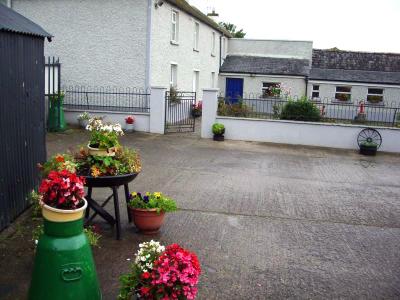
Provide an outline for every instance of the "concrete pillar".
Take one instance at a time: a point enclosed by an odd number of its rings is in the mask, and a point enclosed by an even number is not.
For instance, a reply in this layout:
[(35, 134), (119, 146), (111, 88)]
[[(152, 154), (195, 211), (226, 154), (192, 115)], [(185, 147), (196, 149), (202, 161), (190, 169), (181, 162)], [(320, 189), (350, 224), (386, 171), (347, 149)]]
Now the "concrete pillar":
[(164, 134), (165, 122), (165, 97), (167, 89), (166, 87), (151, 87), (150, 100), (150, 132), (153, 133)]
[(219, 88), (209, 88), (207, 89), (203, 89), (202, 108), (201, 134), (201, 138), (212, 138), (213, 136), (211, 126), (216, 122), (218, 103), (218, 96)]

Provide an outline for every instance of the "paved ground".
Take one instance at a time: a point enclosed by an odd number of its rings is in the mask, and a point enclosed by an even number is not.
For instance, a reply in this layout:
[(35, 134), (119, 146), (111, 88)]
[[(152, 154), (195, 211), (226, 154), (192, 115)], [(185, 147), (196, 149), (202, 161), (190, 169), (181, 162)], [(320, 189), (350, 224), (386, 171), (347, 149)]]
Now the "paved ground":
[[(181, 209), (179, 213), (169, 214), (161, 234), (155, 237), (165, 244), (176, 242), (197, 252), (203, 268), (198, 299), (324, 299), (331, 298), (366, 299), (389, 299), (400, 298), (400, 156), (382, 154), (371, 158), (360, 156), (354, 152), (278, 146), (265, 144), (227, 141), (221, 143), (200, 139), (193, 135), (176, 135), (158, 136), (135, 133), (125, 137), (122, 143), (140, 149), (143, 162), (143, 171), (131, 186), (131, 190), (144, 191), (161, 191), (176, 199)], [(136, 233), (134, 227), (128, 224), (123, 204), (123, 241), (114, 241), (112, 229), (98, 219), (103, 231), (100, 249), (94, 251), (98, 271), (105, 299), (115, 299), (118, 287), (118, 275), (130, 268), (127, 258), (132, 258), (139, 242), (150, 239)], [(6, 241), (0, 250), (4, 251), (0, 268), (12, 265), (11, 272), (0, 274), (0, 298), (23, 299), (28, 286), (33, 255), (19, 244)], [(48, 137), (48, 154), (67, 150), (67, 145), (83, 143), (87, 140), (82, 133), (74, 134), (53, 134)], [(108, 191), (99, 189), (94, 196), (104, 197)]]

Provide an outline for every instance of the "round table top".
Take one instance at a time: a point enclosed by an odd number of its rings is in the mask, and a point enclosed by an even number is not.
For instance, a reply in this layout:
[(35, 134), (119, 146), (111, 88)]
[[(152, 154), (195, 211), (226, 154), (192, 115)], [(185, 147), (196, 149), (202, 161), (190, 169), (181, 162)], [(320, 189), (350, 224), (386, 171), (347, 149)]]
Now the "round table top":
[(96, 177), (90, 176), (84, 176), (86, 180), (85, 186), (90, 187), (107, 187), (120, 186), (128, 183), (135, 179), (138, 174), (139, 173), (132, 173), (128, 174), (112, 176), (100, 176)]

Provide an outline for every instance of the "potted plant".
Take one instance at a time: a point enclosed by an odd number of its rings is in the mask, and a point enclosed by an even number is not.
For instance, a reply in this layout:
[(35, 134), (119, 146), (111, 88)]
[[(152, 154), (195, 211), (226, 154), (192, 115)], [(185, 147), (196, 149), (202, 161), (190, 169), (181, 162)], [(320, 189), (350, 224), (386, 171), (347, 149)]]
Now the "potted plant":
[(177, 210), (176, 202), (159, 192), (153, 192), (155, 193), (146, 192), (144, 196), (140, 193), (133, 192), (130, 196), (130, 201), (128, 202), (128, 206), (130, 213), (135, 225), (139, 230), (141, 232), (145, 234), (153, 234), (158, 232), (164, 221), (165, 213), (175, 211)]
[(201, 268), (196, 254), (189, 251), (176, 244), (172, 244), (166, 247), (162, 246), (159, 242), (152, 241), (139, 244), (139, 249), (136, 255), (134, 263), (132, 264), (130, 273), (120, 276), (121, 287), (117, 300), (146, 299), (195, 299), (197, 294), (197, 287), (201, 272)]
[(128, 132), (133, 132), (134, 130), (134, 124), (135, 120), (134, 116), (129, 116), (125, 118), (125, 131)]
[(376, 153), (378, 148), (378, 144), (372, 141), (363, 141), (365, 142), (361, 142), (359, 146), (360, 148), (359, 152), (360, 154), (373, 156), (377, 154)]
[(104, 124), (100, 118), (91, 118), (85, 130), (91, 131), (90, 140), (88, 144), (89, 154), (97, 156), (114, 156), (116, 151), (119, 146), (118, 138), (123, 135), (123, 131), (120, 124)]
[(220, 123), (214, 123), (212, 127), (212, 131), (214, 135), (213, 138), (214, 141), (224, 141), (224, 137), (225, 129), (224, 125)]
[(78, 119), (79, 126), (84, 129), (85, 129), (88, 124), (91, 117), (90, 116), (87, 112), (83, 112), (85, 113), (79, 114)]
[(202, 101), (197, 102), (199, 103), (193, 104), (193, 105), (191, 113), (192, 117), (195, 118), (200, 117), (202, 114)]
[(83, 198), (84, 194), (84, 178), (77, 175), (65, 169), (60, 171), (50, 171), (46, 178), (42, 180), (39, 191), (42, 196), (41, 203), (42, 201), (42, 214), (45, 219), (56, 222), (64, 222), (77, 220), (83, 217), (83, 214), (87, 206), (87, 201)]

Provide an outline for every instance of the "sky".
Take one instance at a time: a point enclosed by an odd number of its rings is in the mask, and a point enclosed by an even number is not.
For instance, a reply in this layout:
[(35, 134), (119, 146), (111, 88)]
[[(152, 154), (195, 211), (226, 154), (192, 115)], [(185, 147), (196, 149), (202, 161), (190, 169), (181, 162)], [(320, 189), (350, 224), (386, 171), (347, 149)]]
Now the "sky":
[(336, 47), (342, 50), (386, 52), (400, 53), (400, 0), (272, 0), (248, 0), (244, 1), (236, 0), (189, 0), (190, 3), (206, 13), (214, 7), (219, 16), (219, 21), (234, 23), (239, 29), (243, 28), (247, 38), (264, 39), (302, 40), (313, 41), (313, 48), (323, 49)]

